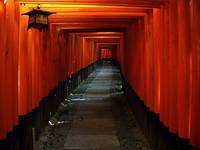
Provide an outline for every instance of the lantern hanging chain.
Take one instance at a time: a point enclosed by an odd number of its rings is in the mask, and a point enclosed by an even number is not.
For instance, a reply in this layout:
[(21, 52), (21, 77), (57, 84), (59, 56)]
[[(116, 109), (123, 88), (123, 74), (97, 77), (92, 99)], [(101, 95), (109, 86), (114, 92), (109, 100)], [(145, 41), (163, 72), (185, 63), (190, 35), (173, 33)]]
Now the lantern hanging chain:
[[(37, 4), (38, 5), (34, 8), (38, 9), (41, 9), (41, 4)], [(26, 3), (20, 3), (20, 5), (25, 6), (26, 6)], [(3, 0), (6, 1), (8, 0)]]

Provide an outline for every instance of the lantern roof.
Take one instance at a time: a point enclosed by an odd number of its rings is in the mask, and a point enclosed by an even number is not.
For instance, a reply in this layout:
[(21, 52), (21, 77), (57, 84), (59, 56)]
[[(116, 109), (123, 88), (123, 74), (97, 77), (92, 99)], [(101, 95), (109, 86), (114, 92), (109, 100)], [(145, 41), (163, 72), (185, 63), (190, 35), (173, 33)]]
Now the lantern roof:
[(34, 9), (28, 12), (23, 14), (23, 15), (27, 15), (31, 16), (29, 15), (39, 14), (48, 16), (49, 15), (54, 14), (54, 12), (45, 11), (40, 9), (35, 9), (34, 7)]

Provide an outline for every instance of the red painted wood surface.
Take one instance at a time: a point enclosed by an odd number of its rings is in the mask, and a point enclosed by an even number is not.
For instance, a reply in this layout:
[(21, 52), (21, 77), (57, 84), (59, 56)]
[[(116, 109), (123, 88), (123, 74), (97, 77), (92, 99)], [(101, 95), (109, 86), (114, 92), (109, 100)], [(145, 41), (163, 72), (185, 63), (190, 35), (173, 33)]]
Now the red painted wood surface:
[[(12, 0), (8, 0), (7, 4), (3, 4), (3, 0), (0, 0), (0, 120), (3, 120), (0, 125), (0, 139), (4, 139), (6, 135), (18, 122), (18, 116), (27, 114), (38, 105), (40, 100), (47, 95), (49, 91), (57, 86), (58, 82), (64, 80), (72, 74), (89, 65), (97, 60), (99, 56), (97, 42), (117, 42), (117, 47), (115, 53), (105, 50), (102, 54), (103, 57), (113, 57), (119, 60), (123, 73), (127, 80), (131, 85), (150, 110), (159, 114), (162, 122), (168, 127), (171, 132), (176, 133), (183, 138), (189, 139), (192, 145), (200, 148), (200, 119), (199, 115), (200, 101), (200, 26), (200, 0), (169, 0), (169, 3), (163, 3), (157, 1), (149, 2), (129, 2), (131, 6), (143, 6), (143, 9), (134, 8), (126, 8), (127, 5), (121, 8), (112, 6), (105, 8), (105, 12), (98, 12), (101, 8), (95, 9), (88, 7), (82, 8), (73, 12), (73, 9), (62, 9), (65, 15), (59, 14), (51, 18), (51, 23), (48, 31), (39, 32), (33, 29), (26, 31), (28, 18), (19, 14), (28, 11), (28, 7), (20, 7)], [(109, 26), (126, 28), (126, 35), (118, 35), (117, 39), (111, 38), (101, 40), (88, 35), (84, 33), (82, 34), (65, 32), (60, 28), (74, 28), (86, 29), (90, 28), (95, 29)], [(87, 15), (80, 17), (81, 10)], [(103, 5), (111, 5), (104, 1)], [(73, 18), (69, 18), (69, 14), (73, 14)], [(88, 24), (87, 20), (91, 21)]]
[(200, 1), (198, 0), (191, 0), (190, 5), (190, 13), (191, 33), (191, 55), (188, 56), (190, 61), (191, 70), (190, 71), (190, 79), (192, 83), (191, 82), (190, 88), (191, 96), (192, 98), (190, 104), (190, 122), (191, 120), (190, 127), (190, 136), (191, 142), (192, 144), (197, 146), (200, 147), (200, 127), (199, 129), (200, 121), (199, 117), (200, 99), (200, 53), (200, 27), (199, 29), (200, 23), (200, 12), (199, 14), (200, 6)]
[(17, 119), (18, 113), (17, 115), (18, 108), (17, 110), (18, 94), (18, 40), (18, 34), (19, 28), (18, 23), (19, 7), (14, 4), (13, 0), (8, 1), (6, 5), (5, 4), (4, 5), (2, 0), (0, 0), (0, 118), (1, 122), (0, 127), (0, 139), (1, 139), (5, 138), (6, 134), (7, 133), (11, 131), (13, 126), (17, 125), (18, 121)]
[[(83, 48), (82, 38), (76, 44), (75, 34), (70, 35), (60, 30), (55, 26), (51, 25), (48, 31), (40, 31), (33, 29), (27, 31), (27, 17), (19, 14), (28, 11), (22, 8), (20, 13), (19, 6), (10, 0), (5, 6), (1, 0), (0, 7), (0, 42), (1, 40), (0, 49), (0, 89), (0, 120), (3, 120), (0, 126), (0, 140), (4, 139), (7, 133), (11, 131), (14, 126), (18, 124), (18, 115), (25, 115), (33, 110), (38, 105), (40, 100), (47, 95), (48, 95), (49, 91), (57, 86), (58, 82), (64, 80), (72, 74), (89, 65), (97, 60), (97, 52), (93, 52), (93, 48)], [(83, 50), (86, 55), (82, 55)]]
[(199, 55), (200, 57), (199, 48), (200, 32), (199, 28), (200, 24), (200, 2), (197, 0), (188, 1), (184, 0), (177, 1), (171, 0), (169, 4), (164, 5), (160, 8), (155, 8), (146, 15), (145, 17), (129, 27), (127, 33), (127, 49), (125, 52), (125, 77), (132, 86), (148, 108), (152, 111), (160, 114), (160, 120), (168, 127), (171, 132), (176, 133), (182, 138), (186, 139), (190, 139), (192, 145), (200, 148), (200, 131), (199, 127), (200, 123), (200, 119), (198, 111), (200, 107), (200, 97), (199, 93), (200, 77), (200, 62)]
[(112, 49), (110, 49), (102, 48), (101, 51), (101, 59), (110, 58), (112, 58)]

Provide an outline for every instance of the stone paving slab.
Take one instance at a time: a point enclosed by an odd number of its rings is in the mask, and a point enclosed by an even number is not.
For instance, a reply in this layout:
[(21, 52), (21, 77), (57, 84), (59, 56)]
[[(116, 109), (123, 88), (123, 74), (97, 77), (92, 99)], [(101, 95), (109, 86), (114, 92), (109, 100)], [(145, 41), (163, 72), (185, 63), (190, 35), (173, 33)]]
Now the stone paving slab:
[[(81, 105), (77, 106), (77, 110), (80, 111), (91, 111), (98, 112), (111, 111), (111, 109), (112, 109), (110, 105), (102, 105), (96, 104), (98, 105), (93, 104), (83, 105), (79, 104)], [(97, 104), (99, 102), (98, 100)]]
[[(106, 93), (111, 89), (107, 87), (106, 88), (106, 84), (109, 84), (107, 83), (103, 84), (103, 83), (99, 84), (97, 85), (99, 86), (93, 87), (96, 85), (89, 85), (87, 89), (88, 91), (91, 90), (95, 89), (100, 91), (102, 93), (104, 90)], [(111, 85), (110, 83), (109, 86)]]
[(81, 120), (74, 120), (71, 127), (74, 128), (82, 128), (86, 129), (84, 128), (97, 129), (108, 129), (113, 130), (115, 128), (113, 119), (85, 119)]
[(105, 98), (109, 96), (109, 93), (105, 93), (107, 94), (103, 93), (105, 94), (99, 93), (101, 94), (97, 93), (92, 94), (94, 93), (86, 93), (82, 95), (85, 97), (92, 97), (96, 98), (94, 97), (99, 98)]
[(84, 98), (87, 98), (85, 99), (90, 98), (98, 98), (102, 100), (102, 99), (107, 98), (111, 95), (109, 94), (103, 94), (105, 95), (99, 94), (95, 94), (97, 93), (93, 94), (87, 93), (88, 94), (83, 94)]
[(93, 96), (84, 96), (84, 99), (87, 100), (100, 101), (101, 101), (108, 98), (110, 96), (100, 97), (95, 96), (97, 97)]
[(84, 94), (81, 95), (81, 101), (75, 101), (76, 111), (72, 118), (74, 119), (67, 137), (64, 147), (65, 150), (120, 150), (120, 146), (119, 141), (116, 135), (117, 135), (114, 119), (112, 113), (112, 106), (109, 98), (112, 93), (111, 90), (114, 90), (118, 88), (120, 83), (116, 82), (112, 83), (113, 75), (116, 73), (113, 73), (112, 68), (107, 67), (102, 69), (97, 70), (95, 75), (89, 76), (94, 78), (90, 83), (80, 85), (85, 88)]
[(91, 119), (112, 119), (113, 117), (113, 116), (112, 112), (108, 111), (109, 112), (101, 112), (95, 111), (97, 112), (89, 111), (80, 111), (75, 114), (73, 113), (69, 113), (69, 115), (64, 115), (60, 117), (61, 122), (63, 120), (76, 120)]
[(111, 135), (116, 136), (116, 131), (115, 129), (105, 128), (72, 128), (69, 132), (69, 136), (76, 135), (109, 135), (107, 134)]
[(95, 90), (99, 90), (95, 92), (102, 92), (100, 93), (105, 92), (107, 92), (105, 93), (109, 92), (110, 88), (109, 89), (106, 85), (105, 87), (105, 83), (104, 85), (101, 85), (97, 84), (99, 85), (95, 87), (95, 84), (94, 87), (90, 85), (89, 87), (88, 85), (87, 92), (91, 91), (92, 92)]
[(87, 107), (87, 109), (102, 108), (100, 109), (109, 108), (112, 106), (110, 101), (105, 102), (99, 101), (98, 102), (92, 101), (82, 101), (82, 102), (78, 104), (77, 108), (82, 107)]
[(44, 138), (48, 136), (48, 142), (42, 141), (41, 148), (40, 150), (108, 150), (151, 150), (149, 147), (147, 142), (143, 136), (141, 131), (133, 117), (131, 111), (126, 102), (126, 98), (122, 96), (123, 94), (121, 77), (119, 68), (114, 66), (108, 62), (104, 63), (103, 67), (99, 68), (89, 76), (86, 80), (81, 83), (73, 93), (69, 97), (72, 101), (70, 110), (63, 112), (59, 119), (61, 123), (52, 128), (50, 134), (44, 134)]
[(110, 91), (110, 87), (109, 89), (105, 87), (100, 87), (102, 88), (97, 87), (93, 88), (92, 86), (90, 89), (89, 87), (86, 91), (86, 93), (91, 94), (108, 94)]
[(120, 145), (117, 137), (112, 135), (71, 135), (73, 136), (68, 136), (68, 137), (64, 146), (64, 150), (120, 150)]
[(95, 112), (87, 110), (88, 111), (80, 111), (75, 114), (71, 114), (69, 112), (69, 116), (72, 116), (73, 115), (74, 119), (78, 118), (82, 118), (81, 117), (85, 119), (88, 118), (92, 118), (90, 119), (94, 118), (98, 118), (98, 119), (102, 118), (106, 119), (113, 118), (112, 112), (108, 111), (110, 112), (105, 112), (95, 111)]

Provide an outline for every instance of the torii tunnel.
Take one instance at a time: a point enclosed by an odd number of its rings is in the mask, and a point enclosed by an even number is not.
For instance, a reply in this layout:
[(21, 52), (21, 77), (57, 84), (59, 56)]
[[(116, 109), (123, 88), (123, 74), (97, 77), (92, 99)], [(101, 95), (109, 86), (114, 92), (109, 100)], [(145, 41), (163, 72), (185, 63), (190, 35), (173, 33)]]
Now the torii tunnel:
[[(106, 150), (139, 150), (137, 143), (147, 150), (200, 150), (200, 0), (0, 0), (0, 150), (40, 150), (37, 145), (46, 142), (47, 150), (87, 150), (91, 149)], [(48, 18), (48, 28), (41, 30), (34, 28), (28, 29), (29, 16), (23, 14), (37, 8), (43, 11), (53, 12)], [(138, 127), (138, 132), (140, 131), (146, 142), (140, 140), (132, 130), (132, 124), (119, 116), (124, 114), (125, 118), (132, 114)], [(54, 141), (60, 139), (52, 134), (64, 126), (68, 126), (59, 134), (65, 134), (61, 140), (61, 148), (55, 146)], [(59, 107), (72, 104), (67, 110), (60, 113)], [(129, 148), (123, 147), (123, 134), (126, 139)], [(51, 136), (44, 136), (46, 129)], [(117, 91), (118, 87), (122, 87), (121, 92)], [(146, 143), (150, 145), (149, 148), (145, 148)], [(59, 119), (55, 119), (57, 114)], [(77, 116), (81, 116), (77, 121)], [(49, 140), (54, 142), (49, 144)]]

